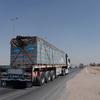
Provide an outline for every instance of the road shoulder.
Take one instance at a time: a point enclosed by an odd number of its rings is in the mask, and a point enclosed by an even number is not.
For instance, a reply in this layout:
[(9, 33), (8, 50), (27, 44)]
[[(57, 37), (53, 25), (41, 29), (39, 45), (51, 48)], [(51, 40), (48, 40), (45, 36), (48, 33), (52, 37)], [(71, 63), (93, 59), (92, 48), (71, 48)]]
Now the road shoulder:
[(100, 72), (97, 72), (99, 71), (92, 69), (94, 68), (87, 67), (85, 68), (81, 71), (81, 72), (76, 75), (77, 76), (67, 82), (68, 92), (67, 96), (67, 100), (100, 100)]

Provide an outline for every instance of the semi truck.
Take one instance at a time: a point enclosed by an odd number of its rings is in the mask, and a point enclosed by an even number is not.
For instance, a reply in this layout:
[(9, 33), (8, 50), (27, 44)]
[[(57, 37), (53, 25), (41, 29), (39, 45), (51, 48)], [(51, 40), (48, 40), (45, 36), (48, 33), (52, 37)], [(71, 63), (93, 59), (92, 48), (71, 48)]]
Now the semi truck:
[(16, 36), (15, 38), (11, 39), (10, 45), (11, 43), (10, 57), (10, 68), (2, 68), (1, 71), (1, 84), (3, 85), (18, 86), (30, 87), (34, 85), (36, 85), (40, 86), (44, 84), (45, 83), (49, 83), (47, 82), (52, 81), (59, 75), (64, 75), (68, 74), (68, 68), (70, 61), (67, 54), (61, 50), (57, 48), (56, 47), (45, 40), (37, 36)]

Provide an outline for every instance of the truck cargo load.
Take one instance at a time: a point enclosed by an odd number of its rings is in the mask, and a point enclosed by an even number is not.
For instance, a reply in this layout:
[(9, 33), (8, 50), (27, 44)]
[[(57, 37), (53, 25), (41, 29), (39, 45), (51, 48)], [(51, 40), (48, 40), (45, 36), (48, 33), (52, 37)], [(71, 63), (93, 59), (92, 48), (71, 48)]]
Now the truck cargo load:
[(18, 37), (11, 40), (11, 65), (14, 66), (18, 67), (21, 66), (25, 66), (27, 67), (31, 65), (38, 65), (36, 64), (43, 65), (66, 65), (65, 54), (64, 52), (58, 49), (54, 46), (42, 39), (38, 37)]

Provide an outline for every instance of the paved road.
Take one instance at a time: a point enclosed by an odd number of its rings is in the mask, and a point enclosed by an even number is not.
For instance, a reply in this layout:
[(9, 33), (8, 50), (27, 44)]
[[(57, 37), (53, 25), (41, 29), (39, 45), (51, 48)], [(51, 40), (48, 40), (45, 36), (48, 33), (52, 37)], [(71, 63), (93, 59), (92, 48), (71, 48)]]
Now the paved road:
[(80, 70), (75, 70), (77, 71), (72, 71), (69, 75), (65, 76), (60, 76), (55, 80), (51, 82), (48, 82), (50, 83), (43, 85), (45, 86), (39, 87), (35, 87), (24, 89), (6, 89), (0, 88), (0, 100), (66, 100), (67, 92), (67, 81), (75, 76)]

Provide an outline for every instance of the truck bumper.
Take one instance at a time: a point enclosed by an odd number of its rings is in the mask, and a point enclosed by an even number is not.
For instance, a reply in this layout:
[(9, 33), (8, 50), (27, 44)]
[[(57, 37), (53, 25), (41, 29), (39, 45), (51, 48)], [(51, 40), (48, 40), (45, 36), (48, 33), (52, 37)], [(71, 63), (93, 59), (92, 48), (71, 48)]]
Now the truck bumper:
[(27, 85), (27, 83), (31, 83), (31, 81), (25, 81), (13, 80), (1, 80), (1, 87), (26, 87)]

